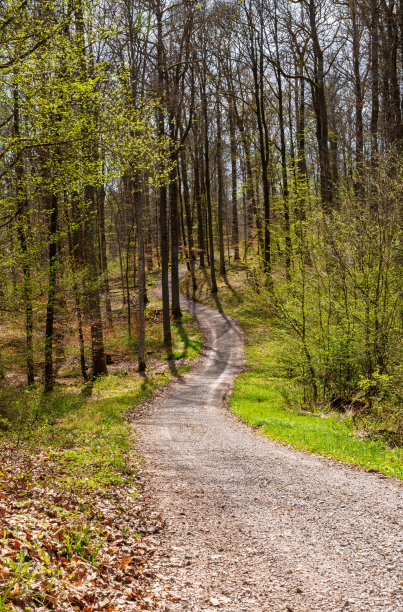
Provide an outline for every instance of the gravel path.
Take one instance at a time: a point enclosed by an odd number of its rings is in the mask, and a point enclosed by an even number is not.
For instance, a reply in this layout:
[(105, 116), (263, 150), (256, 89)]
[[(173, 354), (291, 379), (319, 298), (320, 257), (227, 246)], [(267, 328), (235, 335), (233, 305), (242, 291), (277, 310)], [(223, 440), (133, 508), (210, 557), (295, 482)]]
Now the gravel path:
[(204, 351), (191, 373), (167, 388), (147, 405), (136, 420), (141, 452), (145, 458), (147, 488), (153, 507), (161, 513), (166, 527), (153, 537), (156, 547), (154, 588), (166, 602), (166, 610), (206, 611), (218, 609), (233, 611), (384, 611), (403, 611), (403, 499), (401, 482), (288, 448), (267, 439), (237, 420), (229, 411), (224, 401), (242, 364), (242, 335), (236, 325), (223, 314), (182, 297), (182, 308), (193, 313), (202, 328), (205, 340)]

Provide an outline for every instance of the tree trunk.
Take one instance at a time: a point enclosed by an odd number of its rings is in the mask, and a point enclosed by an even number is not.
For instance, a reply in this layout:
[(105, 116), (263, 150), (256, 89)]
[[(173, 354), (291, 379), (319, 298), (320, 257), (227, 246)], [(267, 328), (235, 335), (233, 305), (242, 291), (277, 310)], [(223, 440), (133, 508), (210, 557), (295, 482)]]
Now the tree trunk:
[(203, 220), (202, 203), (201, 194), (200, 171), (199, 165), (200, 161), (199, 149), (196, 145), (196, 150), (194, 172), (194, 195), (196, 202), (197, 212), (198, 234), (198, 240), (199, 262), (200, 267), (204, 268), (205, 264), (204, 260), (205, 252), (205, 246), (203, 224)]
[[(94, 378), (107, 372), (106, 361), (103, 338), (103, 329), (100, 304), (99, 283), (100, 278), (96, 255), (96, 241), (94, 215), (96, 211), (96, 188), (90, 181), (84, 188), (84, 202), (86, 209), (84, 213), (83, 232), (83, 253), (85, 257), (85, 294), (86, 309), (91, 331), (92, 363), (92, 374)], [(84, 26), (84, 15), (82, 0), (75, 0), (74, 11), (77, 39), (80, 55), (81, 78), (86, 79), (88, 75)], [(85, 157), (92, 162), (97, 162), (99, 158), (96, 144), (90, 136), (86, 127), (83, 130), (83, 145)], [(83, 98), (82, 103), (87, 112), (87, 121), (96, 121), (95, 109)]]
[[(28, 249), (26, 238), (25, 229), (26, 221), (24, 215), (27, 205), (24, 169), (24, 164), (21, 156), (15, 168), (16, 188), (16, 200), (17, 204), (16, 223), (17, 234), (22, 256), (23, 282), (23, 299), (25, 311), (26, 358), (27, 372), (27, 380), (29, 386), (34, 384), (33, 334), (32, 288)], [(14, 100), (13, 117), (13, 125), (14, 135), (18, 141), (20, 134), (20, 121), (19, 98), (17, 87), (15, 87), (13, 93)]]
[(73, 230), (72, 232), (73, 223), (67, 210), (66, 214), (68, 221), (68, 240), (70, 260), (70, 264), (72, 269), (73, 281), (73, 289), (75, 305), (79, 343), (80, 353), (80, 364), (82, 376), (85, 381), (88, 380), (85, 356), (85, 347), (83, 327), (83, 320), (81, 304), (81, 298), (79, 288), (76, 280), (77, 270), (77, 255), (76, 250), (78, 247), (78, 243), (74, 243)]
[(371, 162), (373, 167), (376, 162), (378, 154), (378, 133), (379, 111), (379, 33), (378, 29), (379, 17), (378, 0), (371, 0), (370, 5), (371, 14), (370, 19), (370, 56), (371, 62), (370, 67), (371, 89), (371, 114), (370, 123), (371, 145)]
[(225, 262), (224, 237), (223, 232), (223, 217), (224, 195), (224, 182), (223, 175), (222, 152), (222, 140), (221, 117), (221, 106), (219, 102), (219, 95), (217, 91), (217, 148), (216, 152), (217, 162), (217, 194), (218, 216), (219, 252), (220, 264), (220, 274), (224, 277), (226, 273)]
[(232, 213), (232, 246), (234, 250), (234, 261), (240, 261), (239, 246), (239, 226), (238, 219), (237, 196), (237, 158), (236, 135), (234, 111), (232, 98), (230, 99), (229, 106), (229, 124), (230, 144), (231, 166), (231, 191)]
[(101, 312), (99, 289), (99, 276), (96, 258), (95, 241), (95, 227), (93, 211), (95, 211), (95, 188), (90, 185), (85, 187), (84, 194), (85, 202), (88, 207), (83, 229), (85, 264), (86, 262), (85, 287), (85, 297), (91, 335), (92, 359), (92, 375), (94, 378), (107, 373), (106, 361), (103, 338), (103, 330)]
[(291, 261), (292, 249), (290, 224), (289, 201), (289, 195), (288, 180), (286, 156), (286, 147), (284, 121), (283, 96), (281, 74), (277, 70), (279, 116), (280, 138), (282, 178), (282, 191), (283, 199), (284, 219), (285, 241), (285, 258), (286, 280), (291, 281)]
[(45, 340), (44, 345), (44, 358), (45, 362), (44, 371), (44, 375), (45, 391), (51, 391), (54, 386), (53, 359), (53, 341), (54, 319), (56, 287), (57, 267), (57, 235), (58, 213), (58, 202), (56, 194), (50, 194), (47, 199), (49, 200), (48, 213), (50, 213), (48, 238), (49, 242), (49, 261), (48, 284), (48, 295), (46, 313)]
[(110, 327), (113, 327), (113, 322), (110, 291), (107, 256), (105, 223), (105, 188), (103, 184), (98, 190), (97, 196), (99, 229), (100, 251), (100, 259), (103, 278), (103, 290), (105, 303), (107, 322)]
[(264, 253), (264, 247), (262, 227), (260, 211), (258, 207), (256, 190), (255, 189), (255, 183), (252, 169), (250, 144), (248, 141), (242, 120), (239, 116), (238, 119), (238, 127), (240, 131), (245, 155), (245, 162), (247, 178), (246, 197), (247, 202), (255, 221), (258, 237), (258, 246), (260, 253)]
[(270, 233), (271, 219), (270, 184), (268, 172), (271, 154), (268, 130), (265, 114), (264, 91), (264, 67), (263, 34), (264, 28), (263, 15), (261, 13), (259, 37), (256, 42), (256, 33), (253, 24), (250, 25), (250, 51), (251, 67), (253, 79), (253, 93), (254, 97), (259, 141), (259, 150), (261, 161), (261, 172), (263, 192), (264, 230), (264, 240), (263, 265), (266, 275), (269, 288), (273, 286), (271, 255), (271, 231)]
[[(160, 236), (161, 276), (162, 299), (163, 309), (163, 326), (164, 344), (167, 354), (170, 355), (172, 350), (172, 342), (170, 320), (169, 289), (169, 247), (167, 217), (167, 188), (165, 184), (162, 184), (159, 191), (159, 214)], [(162, 100), (164, 89), (164, 47), (162, 25), (162, 16), (163, 14), (160, 0), (158, 0), (156, 9), (157, 29), (157, 56), (158, 78), (158, 86), (160, 99)], [(160, 104), (158, 108), (158, 126), (157, 124), (158, 135), (161, 141), (165, 141), (165, 130), (163, 109)], [(161, 160), (161, 173), (163, 176), (164, 168), (164, 161)]]
[(353, 2), (351, 8), (352, 32), (353, 69), (354, 75), (355, 105), (355, 132), (356, 148), (355, 152), (356, 178), (356, 192), (361, 195), (362, 191), (362, 177), (363, 149), (364, 145), (363, 134), (363, 113), (362, 115), (363, 102), (362, 87), (360, 71), (360, 40), (361, 38), (357, 22), (357, 14), (355, 1)]
[(177, 165), (179, 162), (178, 157), (175, 153), (171, 155), (172, 169), (170, 174), (169, 193), (170, 206), (171, 224), (171, 301), (172, 299), (171, 307), (172, 315), (175, 320), (179, 320), (182, 315), (180, 307), (179, 269), (179, 254), (178, 250), (179, 244), (179, 226), (178, 203), (178, 180)]
[(329, 138), (328, 129), (328, 119), (326, 98), (324, 76), (324, 65), (323, 52), (321, 48), (317, 31), (316, 18), (316, 0), (309, 0), (309, 4), (308, 8), (309, 12), (310, 30), (313, 45), (314, 63), (314, 74), (315, 86), (312, 86), (312, 93), (314, 109), (316, 117), (316, 132), (318, 144), (319, 163), (320, 171), (320, 185), (322, 205), (325, 211), (329, 211), (333, 203), (333, 193), (328, 142)]
[(211, 283), (211, 289), (212, 293), (217, 293), (218, 289), (216, 281), (214, 249), (213, 228), (210, 176), (209, 142), (208, 127), (208, 113), (206, 87), (207, 76), (206, 71), (206, 59), (204, 58), (202, 89), (202, 101), (204, 125), (204, 144), (205, 166), (205, 186), (207, 209), (207, 220), (209, 243)]
[(188, 250), (189, 264), (192, 281), (192, 285), (193, 291), (196, 291), (197, 285), (195, 275), (194, 243), (193, 238), (193, 224), (190, 203), (190, 196), (187, 176), (186, 153), (184, 149), (182, 149), (181, 156), (181, 169), (183, 189), (184, 204), (186, 219), (186, 223), (188, 235)]
[(138, 300), (139, 322), (138, 355), (138, 369), (140, 373), (146, 371), (145, 354), (145, 322), (146, 290), (145, 263), (144, 257), (143, 216), (143, 197), (141, 192), (136, 188), (138, 180), (136, 176), (134, 180), (133, 201), (133, 205), (136, 211), (137, 231), (138, 287)]
[[(295, 90), (296, 129), (297, 159), (296, 169), (297, 173), (297, 197), (295, 207), (295, 216), (297, 220), (304, 221), (306, 217), (306, 209), (308, 185), (308, 181), (307, 166), (305, 148), (305, 80), (301, 77), (297, 82)], [(302, 76), (304, 71), (302, 63), (297, 63), (297, 70)]]
[[(185, 227), (185, 217), (182, 186), (179, 167), (178, 165), (178, 178), (179, 210), (180, 233), (179, 250), (179, 258), (181, 259), (185, 258), (187, 270), (190, 272), (190, 266), (188, 256), (188, 241), (186, 232)], [(179, 159), (178, 162), (179, 165)]]

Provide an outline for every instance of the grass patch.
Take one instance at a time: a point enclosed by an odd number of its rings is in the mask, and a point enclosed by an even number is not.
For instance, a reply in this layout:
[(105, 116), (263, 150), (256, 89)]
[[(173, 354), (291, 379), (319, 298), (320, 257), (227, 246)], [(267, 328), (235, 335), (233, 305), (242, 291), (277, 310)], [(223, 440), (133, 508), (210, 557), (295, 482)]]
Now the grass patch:
[(97, 565), (97, 558), (99, 552), (106, 540), (106, 538), (99, 538), (97, 534), (92, 531), (87, 525), (79, 527), (75, 527), (73, 530), (67, 530), (63, 536), (63, 548), (61, 552), (69, 561), (75, 555), (86, 561), (89, 561), (92, 565)]
[[(147, 319), (147, 360), (150, 364), (151, 375), (140, 376), (136, 370), (136, 338), (130, 338), (122, 325), (118, 325), (107, 341), (107, 351), (118, 351), (115, 364), (111, 366), (109, 375), (87, 384), (76, 378), (57, 385), (52, 393), (44, 393), (41, 386), (31, 389), (5, 385), (0, 392), (0, 439), (26, 450), (45, 449), (50, 452), (53, 459), (63, 466), (60, 484), (64, 487), (78, 490), (82, 488), (93, 490), (121, 484), (132, 475), (134, 468), (131, 457), (131, 431), (126, 417), (156, 389), (189, 369), (188, 364), (167, 367), (163, 350), (161, 323), (158, 316)], [(202, 347), (201, 334), (190, 315), (185, 313), (180, 321), (172, 323), (173, 357), (177, 360), (192, 360), (198, 355)], [(159, 368), (157, 360), (165, 365)], [(153, 305), (158, 312), (159, 303)]]
[(127, 419), (128, 414), (157, 388), (165, 384), (172, 378), (172, 374), (162, 373), (149, 378), (117, 374), (99, 378), (93, 385), (85, 385), (57, 388), (52, 394), (43, 394), (42, 389), (26, 390), (14, 404), (13, 411), (14, 420), (8, 423), (1, 437), (26, 450), (45, 447), (54, 459), (63, 464), (63, 474), (62, 481), (68, 488), (79, 488), (96, 489), (123, 483), (126, 477), (133, 473), (133, 468), (130, 464), (130, 429)]
[(370, 469), (374, 469), (388, 475), (403, 478), (403, 455), (401, 448), (389, 448), (379, 441), (361, 440), (357, 437), (357, 433), (348, 422), (336, 416), (304, 414), (285, 405), (283, 389), (280, 382), (257, 376), (250, 371), (238, 377), (230, 402), (231, 408), (235, 414), (253, 427), (259, 428), (265, 435), (280, 442), (301, 450), (305, 450)]
[[(57, 425), (59, 436), (54, 453), (64, 465), (65, 481), (66, 486), (78, 488), (96, 489), (123, 484), (133, 473), (134, 468), (131, 459), (130, 429), (126, 419), (129, 413), (158, 387), (169, 381), (173, 377), (167, 374), (160, 374), (147, 379), (117, 375), (111, 375), (101, 378), (95, 382), (90, 399), (85, 397), (80, 407), (66, 418), (60, 419)], [(46, 428), (42, 444), (52, 441)], [(74, 445), (70, 444), (74, 439)]]
[[(393, 448), (384, 441), (360, 439), (361, 432), (354, 427), (349, 417), (323, 412), (311, 414), (301, 409), (303, 405), (302, 385), (287, 365), (287, 356), (298, 350), (296, 340), (271, 316), (270, 307), (256, 292), (252, 297), (247, 283), (246, 272), (243, 266), (235, 266), (229, 271), (227, 279), (218, 278), (219, 292), (215, 297), (211, 294), (209, 278), (205, 270), (197, 269), (198, 287), (196, 298), (238, 318), (245, 333), (245, 346), (246, 364), (243, 373), (237, 378), (230, 401), (230, 406), (234, 413), (253, 427), (258, 428), (263, 434), (284, 444), (290, 444), (294, 448), (315, 453), (381, 472), (394, 477), (403, 478), (403, 449), (399, 447)], [(191, 295), (189, 277), (183, 280), (183, 290)]]

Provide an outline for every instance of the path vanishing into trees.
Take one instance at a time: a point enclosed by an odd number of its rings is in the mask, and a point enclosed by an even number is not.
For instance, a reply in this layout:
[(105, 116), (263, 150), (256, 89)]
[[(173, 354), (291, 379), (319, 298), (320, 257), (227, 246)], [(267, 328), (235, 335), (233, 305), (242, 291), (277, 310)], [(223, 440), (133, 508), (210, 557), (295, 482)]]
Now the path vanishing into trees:
[(403, 609), (403, 499), (401, 482), (283, 446), (267, 439), (236, 419), (224, 402), (242, 365), (243, 335), (236, 324), (224, 314), (181, 296), (181, 308), (193, 314), (204, 334), (204, 351), (191, 372), (171, 385), (146, 405), (136, 421), (141, 451), (145, 457), (146, 487), (155, 509), (161, 513), (166, 525), (155, 537), (156, 547), (154, 589), (166, 595), (166, 610), (204, 611), (218, 609), (236, 611), (380, 611), (397, 612)]

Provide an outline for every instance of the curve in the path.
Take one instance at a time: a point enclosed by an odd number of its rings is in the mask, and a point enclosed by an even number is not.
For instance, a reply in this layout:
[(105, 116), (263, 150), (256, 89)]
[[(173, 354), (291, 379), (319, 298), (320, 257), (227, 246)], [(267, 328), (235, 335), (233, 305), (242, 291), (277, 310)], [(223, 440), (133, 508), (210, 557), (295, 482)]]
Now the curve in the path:
[(403, 608), (403, 500), (401, 482), (282, 446), (265, 438), (238, 421), (229, 411), (224, 402), (242, 361), (242, 337), (236, 325), (225, 315), (182, 297), (182, 308), (192, 313), (203, 331), (206, 346), (194, 370), (149, 405), (136, 422), (141, 449), (145, 457), (151, 497), (166, 521), (166, 529), (159, 535), (155, 587), (162, 593), (169, 593), (167, 610), (204, 611), (218, 609), (234, 611), (363, 611), (401, 612)]

